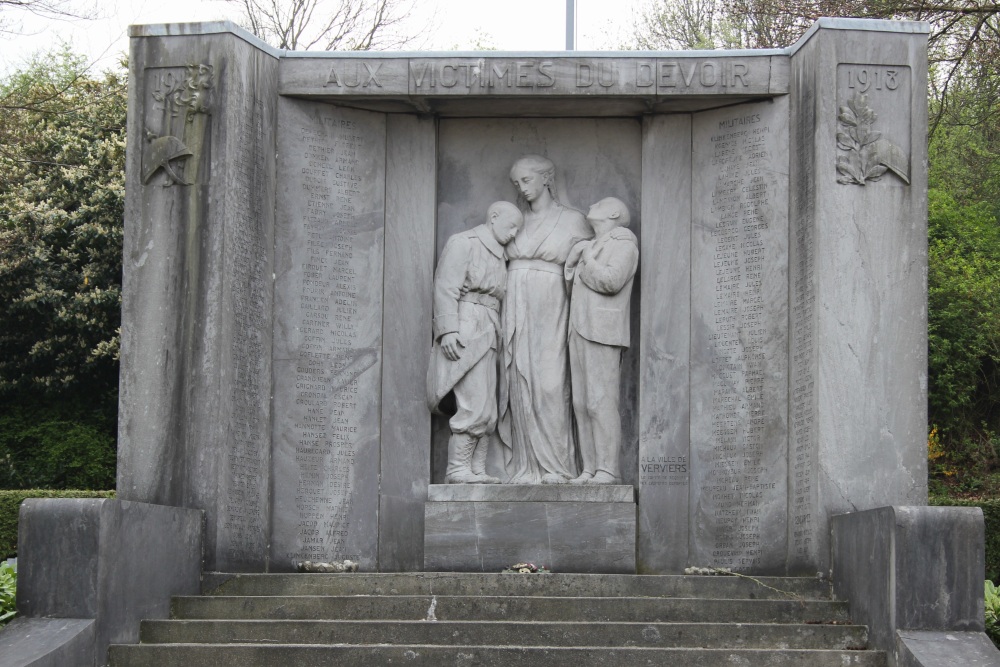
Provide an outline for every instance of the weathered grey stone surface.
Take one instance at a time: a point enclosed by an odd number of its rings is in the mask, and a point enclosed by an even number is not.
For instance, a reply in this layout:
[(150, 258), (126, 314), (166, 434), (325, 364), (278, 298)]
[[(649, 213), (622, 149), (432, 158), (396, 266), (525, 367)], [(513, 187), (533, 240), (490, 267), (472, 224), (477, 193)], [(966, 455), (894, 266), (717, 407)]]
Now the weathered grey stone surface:
[[(169, 614), (169, 596), (197, 593), (203, 561), (204, 515), (202, 511), (106, 499), (28, 499), (22, 504), (19, 522), (19, 572), (17, 597), (18, 613), (28, 621), (16, 642), (11, 642), (12, 654), (30, 656), (40, 664), (71, 664), (86, 650), (86, 664), (103, 665), (109, 643), (130, 643), (138, 640), (138, 620), (148, 618), (163, 618)], [(69, 619), (64, 626), (48, 627), (33, 623), (43, 617)], [(48, 642), (41, 647), (30, 631), (53, 630)], [(72, 653), (65, 663), (55, 662)]]
[(142, 643), (223, 643), (238, 638), (244, 643), (347, 644), (487, 645), (492, 646), (502, 645), (514, 635), (521, 646), (687, 647), (692, 645), (752, 649), (765, 649), (780, 645), (790, 649), (854, 649), (867, 643), (867, 633), (863, 626), (704, 623), (590, 623), (494, 621), (490, 623), (402, 621), (304, 621), (297, 623), (282, 621), (219, 621), (144, 621), (142, 628)]
[(813, 599), (831, 599), (831, 587), (829, 582), (815, 578), (754, 577), (679, 575), (550, 574), (543, 577), (513, 577), (506, 574), (490, 573), (421, 572), (417, 573), (357, 573), (349, 575), (327, 574), (303, 577), (292, 574), (239, 574), (205, 573), (203, 577), (203, 594), (234, 596), (311, 595), (367, 595), (372, 594), (417, 595), (495, 595), (582, 597), (647, 597), (757, 599), (787, 599), (791, 596)]
[[(789, 570), (802, 573), (824, 568), (829, 550), (829, 517), (839, 513), (890, 505), (923, 505), (927, 500), (926, 471), (926, 208), (926, 47), (919, 25), (824, 19), (798, 46), (792, 57), (790, 156), (790, 313)], [(856, 91), (870, 95), (878, 118), (871, 130), (883, 132), (897, 145), (909, 147), (909, 185), (892, 172), (863, 186), (838, 183), (837, 161), (847, 155), (834, 138), (846, 128), (838, 121), (839, 109)], [(869, 82), (867, 88), (859, 80), (862, 68)], [(894, 88), (890, 88), (889, 71), (895, 72)]]
[(492, 485), (450, 484), (433, 484), (428, 489), (428, 501), (479, 501), (510, 502), (517, 501), (550, 502), (570, 501), (574, 502), (627, 503), (635, 503), (635, 489), (630, 485)]
[(17, 608), (20, 615), (30, 617), (96, 618), (99, 602), (95, 594), (99, 585), (99, 565), (101, 517), (105, 499), (65, 499), (41, 501), (29, 498), (20, 507), (18, 529), (18, 547), (20, 558), (18, 571)]
[(748, 104), (700, 114), (693, 120), (693, 178), (691, 292), (691, 495), (690, 518), (692, 564), (783, 574), (785, 566), (787, 519), (787, 204), (787, 98), (777, 98), (772, 102)]
[(95, 645), (95, 619), (51, 618), (33, 618), (17, 617), (0, 630), (0, 667), (94, 667)]
[(409, 571), (422, 569), (423, 509), (431, 466), (430, 419), (425, 402), (425, 375), (422, 371), (429, 349), (427, 334), (431, 328), (431, 292), (427, 288), (433, 275), (436, 163), (436, 127), (432, 118), (392, 114), (387, 119), (385, 278), (384, 285), (383, 355), (378, 559), (380, 568), (387, 571)]
[(886, 507), (836, 516), (831, 520), (834, 591), (837, 598), (850, 601), (852, 620), (869, 625), (872, 646), (889, 651), (896, 650), (896, 630), (982, 632), (984, 628), (983, 576), (984, 566), (984, 529), (980, 508), (937, 507)]
[(545, 566), (556, 572), (607, 573), (635, 573), (635, 508), (634, 503), (554, 502), (477, 502), (444, 501), (425, 504), (424, 570), (466, 572), (470, 571), (497, 572), (516, 563), (529, 562)]
[[(345, 618), (355, 620), (427, 620), (428, 612), (435, 599), (434, 616), (439, 621), (474, 621), (493, 620), (501, 613), (506, 620), (523, 622), (538, 621), (597, 622), (612, 618), (619, 622), (644, 623), (683, 619), (689, 622), (746, 623), (845, 623), (849, 620), (847, 603), (827, 600), (744, 600), (637, 597), (624, 598), (475, 596), (402, 596), (387, 594), (354, 596), (178, 597), (174, 603), (174, 617), (187, 619), (278, 620), (310, 620), (320, 618)], [(503, 576), (527, 576), (510, 574)]]
[[(207, 510), (207, 556), (210, 566), (234, 570), (260, 570), (266, 568), (269, 520), (271, 303), (273, 262), (274, 136), (278, 60), (231, 33), (167, 38), (134, 36), (131, 53), (123, 286), (122, 351), (117, 489), (121, 499)], [(155, 162), (152, 135), (182, 143), (191, 155), (185, 159)]]
[(182, 645), (176, 646), (122, 647), (114, 654), (113, 667), (264, 667), (277, 664), (293, 664), (303, 667), (321, 667), (332, 664), (346, 664), (369, 667), (406, 663), (414, 667), (437, 667), (441, 665), (468, 662), (485, 667), (535, 667), (542, 664), (552, 667), (579, 667), (586, 664), (607, 667), (631, 667), (637, 664), (681, 664), (687, 667), (729, 667), (734, 664), (753, 664), (765, 667), (781, 667), (791, 664), (807, 664), (811, 667), (886, 667), (885, 654), (853, 651), (826, 651), (737, 649), (717, 650), (693, 648), (652, 650), (643, 648), (618, 648), (596, 647), (575, 648), (557, 647), (450, 647), (409, 645), (352, 647), (348, 646), (260, 646), (242, 645), (227, 647), (224, 652), (213, 646)]
[(896, 667), (951, 667), (958, 665), (973, 667), (995, 667), (1000, 665), (1000, 652), (984, 632), (940, 632), (918, 631), (898, 631)]
[(642, 294), (658, 296), (644, 300), (640, 325), (639, 437), (638, 482), (639, 489), (637, 561), (639, 573), (680, 572), (689, 564), (689, 498), (691, 467), (690, 428), (691, 273), (691, 195), (692, 191), (691, 144), (691, 115), (648, 116), (643, 123), (642, 214), (647, 223), (641, 251), (640, 274)]
[(363, 569), (373, 570), (377, 563), (379, 483), (385, 213), (386, 123), (384, 115), (283, 98), (279, 104), (279, 172), (285, 175), (277, 199), (274, 322), (273, 516), (271, 552), (272, 570), (292, 570), (296, 561), (354, 560)]
[(886, 653), (868, 651), (865, 628), (848, 624), (846, 603), (829, 601), (829, 587), (816, 579), (617, 575), (425, 573), (336, 575), (235, 575), (211, 596), (178, 598), (173, 620), (143, 623), (141, 647), (112, 647), (112, 664), (121, 667), (216, 659), (221, 662), (238, 659), (248, 664), (282, 661), (298, 664), (439, 664), (528, 665), (674, 665), (855, 665), (886, 666)]

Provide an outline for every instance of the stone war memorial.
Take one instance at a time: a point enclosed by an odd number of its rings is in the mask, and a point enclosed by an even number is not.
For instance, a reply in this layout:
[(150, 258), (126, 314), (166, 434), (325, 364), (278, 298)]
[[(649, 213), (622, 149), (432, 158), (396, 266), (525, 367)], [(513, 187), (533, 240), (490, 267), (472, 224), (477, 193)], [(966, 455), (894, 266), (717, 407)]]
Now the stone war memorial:
[[(443, 572), (494, 573), (521, 561), (543, 564), (558, 574), (680, 575), (688, 568), (723, 568), (754, 577), (820, 576), (871, 630), (872, 644), (902, 656), (900, 631), (982, 631), (983, 527), (978, 509), (927, 508), (927, 24), (821, 18), (796, 45), (776, 50), (582, 53), (310, 53), (277, 51), (229, 23), (133, 26), (131, 39), (118, 478), (116, 512), (94, 520), (130, 536), (138, 548), (204, 573), (292, 573), (309, 563), (355, 562), (360, 573)], [(60, 518), (41, 503), (22, 511), (22, 535), (59, 534)], [(96, 644), (135, 641), (135, 630), (101, 630)], [(202, 520), (203, 553), (177, 554)], [(177, 564), (157, 571), (179, 579), (173, 594), (192, 592)]]
[[(352, 559), (366, 571), (496, 571), (517, 561), (539, 561), (560, 572), (679, 573), (689, 566), (724, 567), (751, 574), (812, 574), (829, 569), (831, 515), (885, 505), (926, 505), (926, 33), (921, 24), (830, 21), (819, 25), (791, 50), (663, 53), (299, 53), (275, 51), (225, 23), (134, 28), (133, 38), (118, 492), (122, 499), (205, 510), (207, 570), (293, 572), (298, 562)], [(572, 274), (584, 252), (596, 270), (622, 273), (614, 295), (596, 292)], [(597, 240), (591, 206), (612, 198), (628, 222)], [(519, 213), (512, 241), (493, 237), (487, 211), (504, 201)], [(441, 340), (461, 336), (463, 359), (450, 362)], [(465, 483), (446, 483), (456, 464)]]

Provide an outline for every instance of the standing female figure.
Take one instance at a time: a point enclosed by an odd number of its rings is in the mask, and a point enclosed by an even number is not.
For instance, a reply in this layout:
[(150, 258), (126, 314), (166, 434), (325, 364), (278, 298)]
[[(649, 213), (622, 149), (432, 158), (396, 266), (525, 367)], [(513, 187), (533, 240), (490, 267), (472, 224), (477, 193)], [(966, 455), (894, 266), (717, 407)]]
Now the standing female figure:
[(592, 237), (593, 233), (582, 214), (559, 203), (553, 195), (554, 163), (536, 154), (517, 159), (510, 172), (510, 178), (526, 206), (523, 229), (506, 248), (508, 267), (506, 297), (503, 306), (503, 359), (501, 369), (499, 434), (504, 447), (504, 461), (511, 483), (563, 483), (576, 476), (568, 350), (569, 299), (564, 274), (564, 264), (574, 244)]

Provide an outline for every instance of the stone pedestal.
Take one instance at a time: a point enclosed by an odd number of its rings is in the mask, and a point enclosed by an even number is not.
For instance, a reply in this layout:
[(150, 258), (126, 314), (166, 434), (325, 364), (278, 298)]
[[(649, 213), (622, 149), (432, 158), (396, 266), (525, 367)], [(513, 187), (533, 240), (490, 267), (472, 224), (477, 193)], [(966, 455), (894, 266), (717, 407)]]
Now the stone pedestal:
[(0, 667), (91, 667), (106, 664), (109, 644), (138, 642), (140, 620), (168, 617), (171, 596), (198, 594), (204, 553), (205, 512), (196, 510), (109, 499), (36, 499), (25, 499), (20, 509), (18, 528), (18, 555), (17, 618), (0, 636)]
[(635, 573), (636, 511), (633, 487), (628, 485), (589, 486), (465, 485), (430, 485), (425, 511), (424, 569), (428, 571), (470, 571), (497, 572), (518, 562), (529, 562), (563, 573)]

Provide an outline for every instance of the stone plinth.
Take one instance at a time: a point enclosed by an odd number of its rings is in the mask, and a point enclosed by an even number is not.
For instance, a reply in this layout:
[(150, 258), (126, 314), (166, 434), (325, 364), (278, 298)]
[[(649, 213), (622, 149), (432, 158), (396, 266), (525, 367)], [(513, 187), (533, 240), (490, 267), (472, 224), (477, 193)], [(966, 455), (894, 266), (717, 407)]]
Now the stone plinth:
[(0, 641), (0, 667), (47, 666), (71, 667), (106, 664), (107, 648), (112, 643), (136, 643), (139, 638), (139, 620), (168, 617), (171, 596), (197, 594), (203, 562), (205, 519), (202, 511), (109, 499), (26, 499), (21, 506), (18, 527), (18, 557), (17, 618)]
[(531, 562), (558, 572), (597, 573), (635, 573), (636, 508), (633, 487), (626, 485), (591, 486), (449, 485), (430, 485), (425, 511), (424, 569), (430, 571), (499, 571), (517, 562)]

